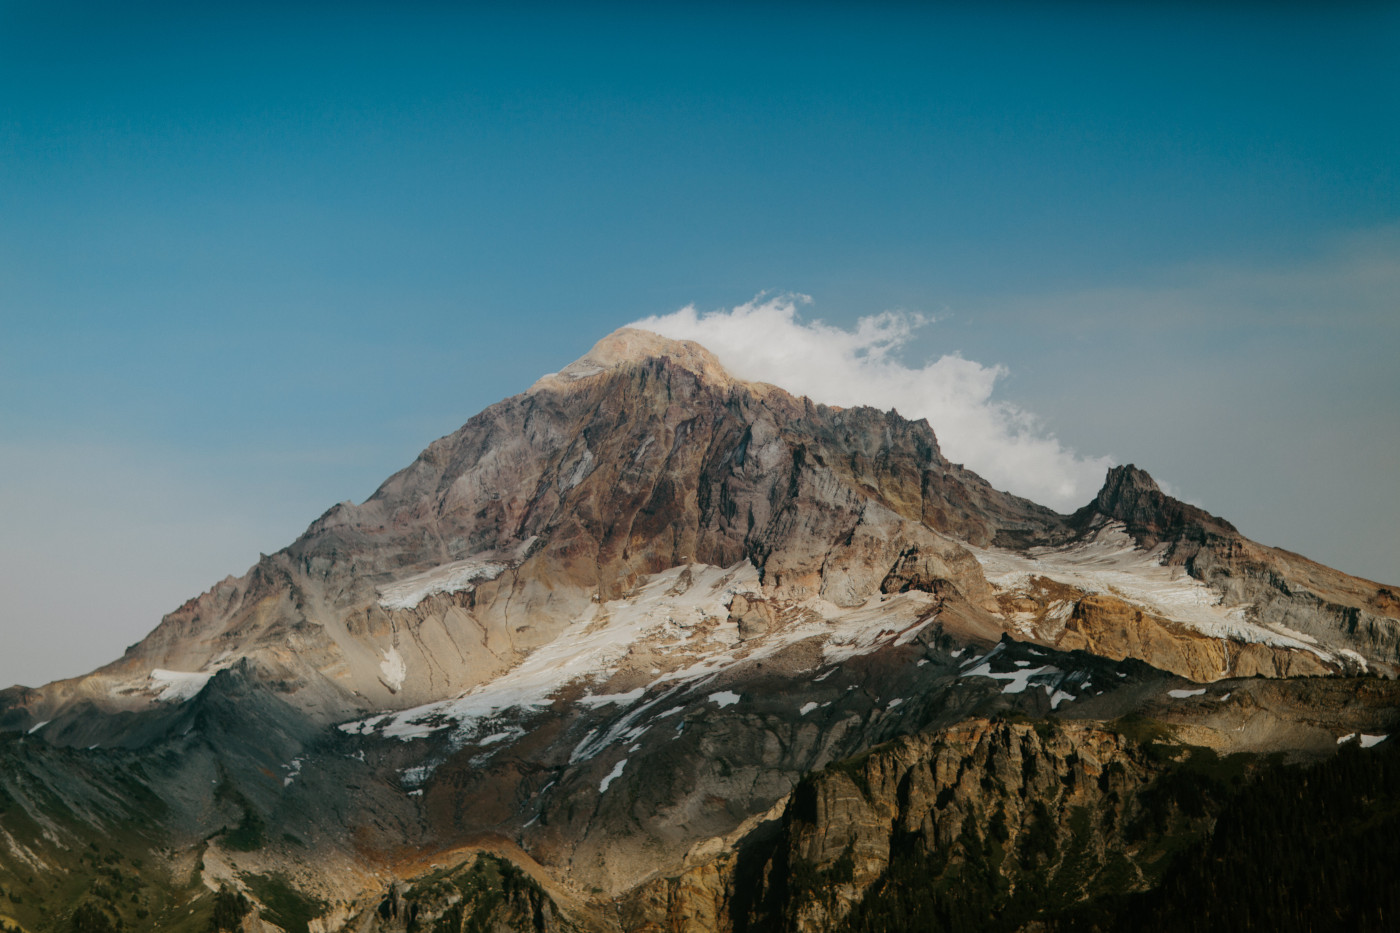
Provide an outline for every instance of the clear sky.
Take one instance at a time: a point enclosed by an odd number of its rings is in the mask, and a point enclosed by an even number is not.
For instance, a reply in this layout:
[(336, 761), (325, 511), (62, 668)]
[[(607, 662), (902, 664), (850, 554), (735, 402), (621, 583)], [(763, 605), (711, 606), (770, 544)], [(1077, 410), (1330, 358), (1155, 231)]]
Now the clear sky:
[(892, 310), (926, 318), (889, 350), (912, 373), (956, 352), (996, 384), (983, 403), (1082, 465), (1132, 461), (1252, 536), (1364, 576), (1400, 583), (1400, 6), (1393, 4), (521, 4), (506, 12), (446, 4), (0, 2), (0, 682), (40, 683), (109, 661), (183, 600), (289, 542), (331, 503), (367, 497), (381, 480), (478, 410), (568, 362), (613, 328), (650, 316), (741, 307), (759, 294), (805, 293), (793, 326), (855, 330), (860, 318)]

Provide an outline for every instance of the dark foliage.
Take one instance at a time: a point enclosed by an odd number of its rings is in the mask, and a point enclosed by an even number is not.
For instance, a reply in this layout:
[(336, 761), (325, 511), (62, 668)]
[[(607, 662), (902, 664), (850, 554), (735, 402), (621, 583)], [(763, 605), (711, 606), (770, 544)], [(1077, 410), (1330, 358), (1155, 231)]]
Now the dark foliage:
[[(930, 933), (937, 931), (1009, 933), (1033, 922), (1051, 933), (1104, 933), (1131, 928), (1136, 933), (1200, 933), (1224, 931), (1314, 932), (1400, 930), (1400, 752), (1384, 748), (1364, 752), (1351, 745), (1324, 762), (1299, 767), (1267, 762), (1246, 782), (1232, 766), (1208, 753), (1196, 756), (1143, 792), (1141, 817), (1123, 832), (1134, 840), (1161, 843), (1192, 826), (1211, 828), (1165, 848), (1178, 851), (1148, 890), (1132, 894), (1136, 875), (1110, 861), (1100, 867), (1090, 900), (1078, 899), (1093, 813), (1075, 813), (1058, 852), (1050, 814), (1038, 803), (1014, 851), (1002, 853), (997, 826), (965, 825), (954, 847), (931, 853), (921, 835), (904, 833), (892, 839), (889, 869), (847, 918), (844, 928), (852, 933)], [(1047, 867), (1057, 853), (1061, 857), (1054, 872)]]
[(1120, 930), (1129, 920), (1140, 933), (1193, 933), (1197, 931), (1382, 931), (1400, 929), (1400, 753), (1389, 747), (1366, 752), (1352, 745), (1325, 762), (1305, 767), (1271, 767), (1234, 797), (1221, 812), (1212, 833), (1177, 858), (1155, 889), (1090, 908), (1058, 925), (1061, 931)]
[(245, 896), (224, 886), (215, 896), (214, 905), (209, 928), (217, 933), (222, 933), (239, 929), (243, 917), (251, 911), (251, 905)]
[(69, 921), (69, 930), (73, 933), (119, 933), (123, 928), (119, 921), (115, 921), (103, 908), (91, 901), (85, 901), (76, 908)]
[(291, 933), (308, 933), (310, 922), (322, 914), (327, 908), (326, 904), (302, 893), (289, 885), (281, 878), (270, 875), (250, 875), (244, 877), (252, 892), (265, 907), (264, 917)]
[[(408, 933), (493, 933), (497, 930), (543, 931), (552, 928), (548, 921), (554, 914), (552, 902), (536, 881), (508, 860), (483, 854), (464, 870), (446, 874), (418, 887), (409, 897), (405, 905)], [(436, 913), (429, 908), (453, 891), (461, 898), (430, 920), (426, 918)]]

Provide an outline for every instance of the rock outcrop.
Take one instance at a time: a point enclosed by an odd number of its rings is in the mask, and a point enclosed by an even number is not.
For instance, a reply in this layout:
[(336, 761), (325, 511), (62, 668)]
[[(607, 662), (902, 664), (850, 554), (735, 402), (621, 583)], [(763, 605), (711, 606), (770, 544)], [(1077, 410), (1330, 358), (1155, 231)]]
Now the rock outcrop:
[(1070, 524), (1083, 530), (1105, 519), (1120, 520), (1142, 548), (1151, 549), (1161, 543), (1178, 546), (1184, 543), (1199, 543), (1210, 537), (1238, 537), (1238, 532), (1233, 525), (1196, 507), (1166, 495), (1148, 473), (1131, 464), (1109, 468), (1103, 485), (1094, 500), (1068, 518)]
[(933, 735), (911, 737), (813, 776), (797, 789), (765, 872), (764, 890), (758, 896), (772, 928), (801, 931), (835, 931), (861, 902), (912, 862), (935, 869), (927, 884), (972, 869), (1001, 875), (1009, 883), (1025, 883), (1028, 874), (1054, 879), (1074, 860), (1074, 889), (1055, 893), (1069, 898), (1093, 888), (1100, 874), (1110, 869), (1140, 874), (1139, 860), (1145, 855), (1123, 841), (1122, 827), (1139, 816), (1138, 793), (1166, 770), (1134, 741), (1102, 727), (1073, 724), (1037, 725), (973, 720)]

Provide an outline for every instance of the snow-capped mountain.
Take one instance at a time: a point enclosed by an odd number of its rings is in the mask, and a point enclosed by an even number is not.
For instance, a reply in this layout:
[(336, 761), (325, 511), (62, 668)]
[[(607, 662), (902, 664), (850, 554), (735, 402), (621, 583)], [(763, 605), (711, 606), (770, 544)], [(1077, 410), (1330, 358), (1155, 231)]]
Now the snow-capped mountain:
[[(52, 906), (91, 840), (130, 837), (120, 849), (147, 853), (127, 878), (133, 900), (85, 894), (103, 917), (147, 929), (224, 921), (305, 929), (410, 930), (483, 909), (507, 929), (839, 929), (895, 870), (888, 821), (912, 804), (881, 780), (955, 748), (959, 761), (916, 781), (935, 801), (917, 819), (970, 819), (998, 837), (1071, 839), (1074, 807), (1130, 808), (1170, 768), (1103, 724), (1146, 715), (1177, 742), (1222, 753), (1324, 753), (1348, 736), (1379, 745), (1397, 717), (1391, 679), (1400, 660), (1400, 600), (1394, 590), (1247, 540), (1226, 522), (1165, 495), (1141, 469), (1114, 467), (1095, 501), (1066, 516), (998, 490), (940, 453), (933, 426), (869, 408), (835, 409), (730, 376), (703, 347), (625, 328), (603, 339), (584, 357), (435, 442), (362, 504), (337, 504), (288, 547), (182, 605), (120, 659), (84, 677), (0, 694), (0, 729), (10, 730), (0, 812), (0, 885)], [(1040, 788), (1013, 808), (998, 796), (1035, 769), (976, 790), (961, 777), (1010, 750), (1063, 778), (1085, 762), (1126, 775), (1115, 799)], [(1138, 867), (1125, 892), (1147, 884), (1136, 850), (1112, 832), (1094, 850)], [(851, 776), (862, 804), (823, 778), (834, 767)], [(999, 720), (1011, 715), (1057, 725), (1053, 736)], [(896, 760), (864, 756), (892, 741)], [(1043, 791), (1046, 819), (1025, 801)]]

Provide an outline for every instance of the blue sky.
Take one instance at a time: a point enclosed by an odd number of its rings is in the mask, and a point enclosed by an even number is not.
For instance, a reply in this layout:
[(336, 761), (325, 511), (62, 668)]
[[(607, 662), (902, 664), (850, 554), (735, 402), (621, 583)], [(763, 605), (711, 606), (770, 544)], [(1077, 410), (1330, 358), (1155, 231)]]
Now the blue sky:
[(896, 309), (932, 318), (897, 348), (911, 368), (953, 352), (1001, 373), (995, 392), (1084, 459), (1132, 460), (1257, 538), (1370, 577), (1400, 580), (1400, 416), (1400, 6), (996, 4), (523, 5), (506, 12), (439, 4), (107, 4), (0, 1), (0, 400), (0, 634), (0, 681), (36, 683), (111, 659), (181, 601), (286, 543), (332, 502), (366, 497), (382, 479), (477, 410), (571, 360), (615, 326), (684, 307), (731, 308), (766, 290), (812, 295), (801, 316), (852, 329), (860, 317)]

